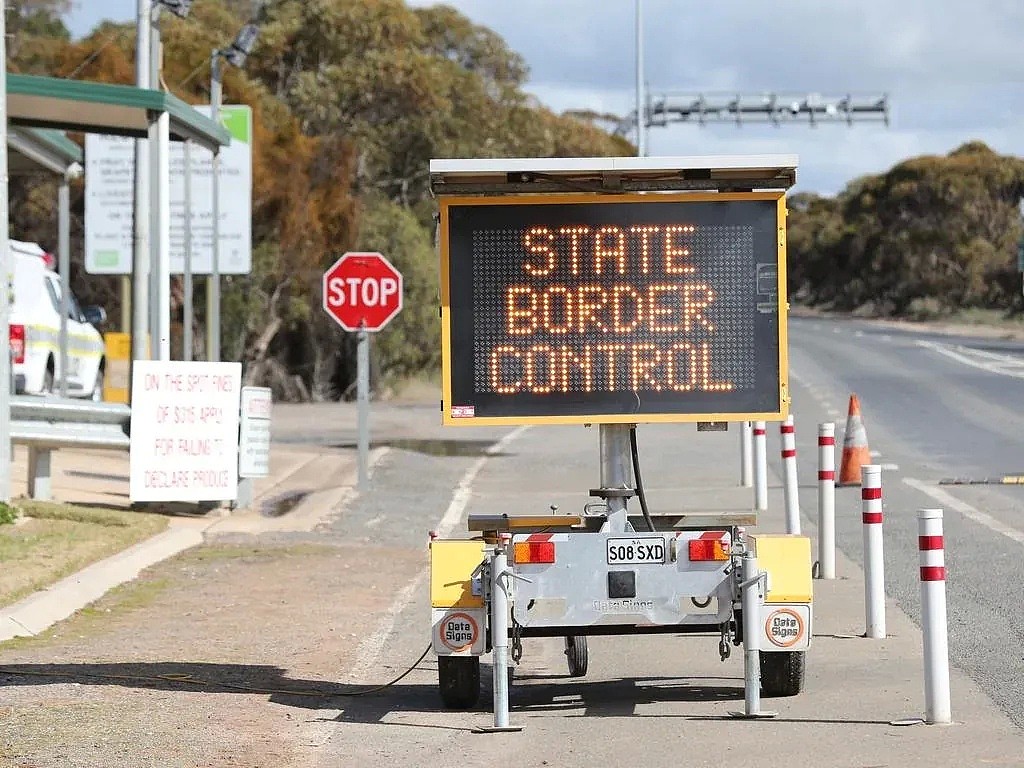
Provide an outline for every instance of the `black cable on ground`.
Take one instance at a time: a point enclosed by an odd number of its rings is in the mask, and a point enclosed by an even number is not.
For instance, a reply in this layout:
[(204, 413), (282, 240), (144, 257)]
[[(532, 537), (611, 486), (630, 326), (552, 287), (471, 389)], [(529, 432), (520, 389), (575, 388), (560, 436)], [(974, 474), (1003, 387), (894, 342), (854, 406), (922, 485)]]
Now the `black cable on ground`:
[(228, 683), (214, 682), (193, 677), (192, 675), (171, 673), (155, 676), (101, 674), (81, 672), (76, 673), (56, 672), (48, 672), (37, 670), (24, 670), (11, 667), (0, 667), (0, 675), (16, 676), (47, 677), (73, 679), (77, 677), (113, 681), (175, 683), (213, 688), (225, 688), (249, 693), (272, 694), (326, 698), (362, 696), (381, 691), (393, 686), (410, 674), (428, 654), (433, 646), (428, 644), (421, 656), (408, 668), (394, 679), (384, 684), (366, 689), (348, 692), (332, 692), (306, 691), (286, 689), (260, 688)]
[(636, 490), (640, 502), (642, 513), (650, 531), (653, 532), (656, 530), (648, 509), (641, 475), (637, 444), (636, 431), (636, 427), (632, 426), (630, 430), (630, 435), (631, 453), (634, 476), (636, 483)]

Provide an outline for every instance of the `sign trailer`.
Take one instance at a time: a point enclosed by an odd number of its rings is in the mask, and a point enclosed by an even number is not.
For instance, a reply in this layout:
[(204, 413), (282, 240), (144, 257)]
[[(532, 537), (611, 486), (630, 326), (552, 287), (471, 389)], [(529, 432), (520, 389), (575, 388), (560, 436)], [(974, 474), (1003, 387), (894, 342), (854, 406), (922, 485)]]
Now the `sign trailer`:
[(581, 514), (469, 516), (469, 530), (480, 538), (431, 542), (431, 595), (433, 638), (442, 700), (448, 707), (472, 707), (479, 696), (479, 656), (493, 651), (495, 730), (508, 730), (508, 665), (521, 657), (523, 637), (564, 636), (570, 675), (586, 674), (588, 634), (717, 632), (723, 661), (733, 645), (745, 645), (745, 716), (761, 716), (759, 694), (794, 695), (802, 688), (805, 653), (811, 638), (810, 540), (801, 536), (744, 535), (742, 527), (756, 524), (755, 512), (692, 515), (631, 513), (627, 501), (644, 490), (633, 486), (635, 424), (650, 422), (716, 422), (784, 419), (788, 413), (785, 191), (795, 183), (795, 156), (490, 160), (434, 160), (430, 165), (432, 191), (438, 200), (442, 337), (442, 420), (445, 425), (599, 424), (601, 483)]

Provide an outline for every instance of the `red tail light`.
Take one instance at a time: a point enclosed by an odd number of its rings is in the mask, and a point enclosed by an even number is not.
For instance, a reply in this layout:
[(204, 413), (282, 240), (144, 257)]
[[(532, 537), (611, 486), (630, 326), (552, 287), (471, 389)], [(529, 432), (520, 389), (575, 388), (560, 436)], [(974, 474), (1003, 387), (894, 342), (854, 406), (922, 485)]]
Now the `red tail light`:
[(727, 550), (724, 532), (705, 532), (700, 538), (689, 541), (689, 559), (694, 562), (707, 561), (724, 561), (729, 559), (729, 554)]
[(23, 364), (25, 360), (25, 326), (13, 324), (9, 326), (9, 342), (10, 350), (12, 354), (13, 362), (17, 364)]
[(530, 563), (551, 564), (555, 562), (555, 546), (553, 542), (547, 541), (526, 541), (515, 543), (513, 549), (513, 559), (516, 564)]

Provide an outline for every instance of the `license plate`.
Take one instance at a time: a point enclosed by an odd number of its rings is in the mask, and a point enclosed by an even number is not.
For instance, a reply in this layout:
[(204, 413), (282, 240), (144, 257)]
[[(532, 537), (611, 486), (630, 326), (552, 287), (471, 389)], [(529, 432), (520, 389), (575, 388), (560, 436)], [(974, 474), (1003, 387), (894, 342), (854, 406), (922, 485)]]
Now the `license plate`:
[(608, 538), (606, 546), (606, 557), (608, 565), (663, 564), (667, 556), (664, 537), (635, 537), (633, 538)]

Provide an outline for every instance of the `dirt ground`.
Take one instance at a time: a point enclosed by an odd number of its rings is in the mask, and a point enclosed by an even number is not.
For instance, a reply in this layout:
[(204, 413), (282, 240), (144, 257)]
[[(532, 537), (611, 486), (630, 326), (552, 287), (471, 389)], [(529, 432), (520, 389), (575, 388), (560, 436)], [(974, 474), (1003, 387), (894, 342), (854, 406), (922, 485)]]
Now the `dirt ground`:
[(426, 552), (372, 546), (285, 542), (279, 539), (250, 539), (233, 543), (213, 542), (159, 565), (41, 637), (13, 641), (0, 646), (0, 666), (32, 674), (0, 674), (0, 766), (7, 768), (108, 768), (112, 765), (169, 768), (238, 766), (276, 768), (308, 763), (313, 745), (303, 743), (302, 728), (335, 696), (396, 675), (402, 670), (381, 669), (375, 680), (343, 680), (364, 638), (374, 629), (382, 604), (390, 604), (392, 585), (408, 581), (425, 562)]

